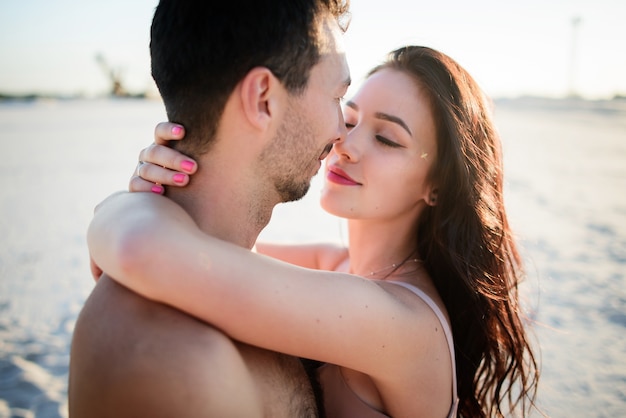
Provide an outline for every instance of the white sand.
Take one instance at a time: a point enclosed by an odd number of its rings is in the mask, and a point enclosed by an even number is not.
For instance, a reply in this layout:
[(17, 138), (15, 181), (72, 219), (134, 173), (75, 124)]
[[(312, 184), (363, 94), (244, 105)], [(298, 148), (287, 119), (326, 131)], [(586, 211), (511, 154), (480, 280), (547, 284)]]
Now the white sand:
[[(543, 375), (538, 398), (548, 415), (556, 417), (613, 417), (626, 415), (626, 192), (626, 110), (597, 110), (603, 106), (558, 102), (519, 102), (497, 103), (497, 119), (505, 144), (507, 199), (512, 224), (518, 232), (528, 266), (529, 279), (525, 288), (528, 312), (540, 325), (536, 331), (542, 354)], [(140, 149), (151, 141), (153, 126), (165, 117), (160, 103), (140, 101), (81, 101), (26, 104), (0, 104), (0, 333), (0, 417), (17, 416), (56, 417), (66, 415), (65, 398), (69, 346), (74, 320), (93, 283), (90, 278), (84, 234), (94, 206), (109, 193), (125, 188)], [(326, 241), (345, 242), (341, 223), (325, 214), (317, 207), (320, 179), (316, 177), (311, 193), (301, 202), (279, 206), (263, 238), (284, 241)]]

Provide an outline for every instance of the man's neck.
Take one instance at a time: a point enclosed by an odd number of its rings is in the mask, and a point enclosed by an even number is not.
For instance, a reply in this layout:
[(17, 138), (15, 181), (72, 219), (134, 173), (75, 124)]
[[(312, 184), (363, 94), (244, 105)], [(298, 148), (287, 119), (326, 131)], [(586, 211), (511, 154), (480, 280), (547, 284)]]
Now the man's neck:
[(184, 188), (170, 188), (167, 195), (182, 207), (194, 220), (202, 231), (210, 235), (246, 248), (252, 248), (259, 234), (269, 221), (276, 202), (253, 191), (245, 184), (241, 184), (241, 179), (233, 176), (224, 175), (225, 171), (215, 168), (201, 171), (193, 176), (189, 185)]

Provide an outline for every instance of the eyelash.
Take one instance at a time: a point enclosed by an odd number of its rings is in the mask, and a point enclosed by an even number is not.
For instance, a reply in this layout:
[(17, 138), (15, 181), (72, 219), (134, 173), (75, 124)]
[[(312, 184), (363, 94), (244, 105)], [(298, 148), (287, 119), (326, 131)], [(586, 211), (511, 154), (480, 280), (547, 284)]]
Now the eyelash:
[(398, 148), (402, 146), (386, 138), (379, 135), (375, 135), (376, 139), (382, 144), (393, 148)]
[[(403, 146), (390, 140), (384, 137), (379, 135), (375, 135), (376, 140), (381, 144), (392, 148), (399, 148)], [(355, 124), (345, 123), (346, 128), (349, 130), (355, 127)]]

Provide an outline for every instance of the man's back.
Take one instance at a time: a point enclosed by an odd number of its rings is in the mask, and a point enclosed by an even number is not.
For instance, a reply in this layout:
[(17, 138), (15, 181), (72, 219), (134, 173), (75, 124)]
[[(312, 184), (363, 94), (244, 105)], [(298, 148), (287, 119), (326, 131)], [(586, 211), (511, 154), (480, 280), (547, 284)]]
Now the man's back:
[(105, 276), (98, 283), (80, 314), (75, 328), (71, 357), (69, 396), (70, 417), (167, 417), (183, 415), (187, 417), (317, 417), (313, 391), (299, 359), (234, 342), (218, 330), (179, 311), (143, 298), (128, 290)]

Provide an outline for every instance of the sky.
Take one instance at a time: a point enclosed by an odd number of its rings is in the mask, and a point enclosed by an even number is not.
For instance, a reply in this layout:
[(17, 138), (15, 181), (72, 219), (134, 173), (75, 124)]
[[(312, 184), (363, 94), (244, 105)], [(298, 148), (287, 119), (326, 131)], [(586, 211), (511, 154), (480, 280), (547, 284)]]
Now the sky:
[[(591, 99), (610, 98), (617, 94), (626, 95), (626, 0), (526, 0), (522, 2), (507, 0), (440, 0), (436, 1), (402, 0), (351, 0), (352, 21), (344, 39), (355, 86), (359, 84), (367, 70), (382, 60), (387, 52), (402, 45), (411, 44), (433, 47), (452, 57), (470, 72), (488, 94), (494, 98), (527, 95), (562, 97), (572, 92)], [(150, 76), (149, 50), (149, 28), (156, 0), (0, 0), (0, 93), (19, 94), (36, 93), (91, 96), (105, 93), (110, 89), (109, 78), (95, 59), (97, 54), (104, 56), (110, 68), (120, 73), (127, 89), (136, 92), (156, 90)]]

